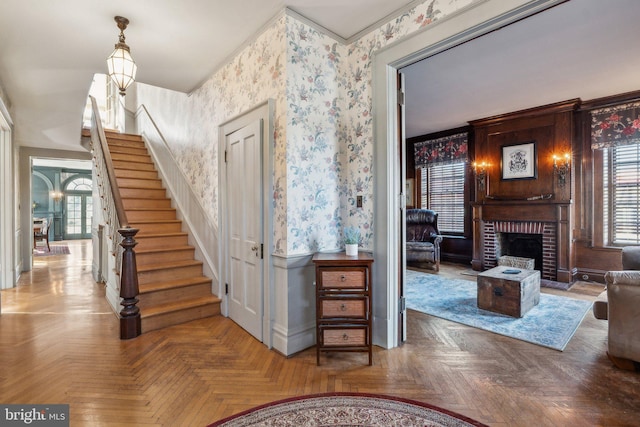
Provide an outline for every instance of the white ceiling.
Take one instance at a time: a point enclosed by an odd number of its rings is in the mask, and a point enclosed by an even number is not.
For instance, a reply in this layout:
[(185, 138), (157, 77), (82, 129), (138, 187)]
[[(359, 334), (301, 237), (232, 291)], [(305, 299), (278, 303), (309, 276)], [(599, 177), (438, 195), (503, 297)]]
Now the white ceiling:
[[(0, 80), (12, 104), (11, 111), (15, 126), (15, 138), (20, 145), (69, 150), (82, 150), (79, 143), (82, 113), (93, 74), (106, 72), (106, 60), (117, 40), (118, 30), (112, 16), (125, 15), (131, 22), (124, 35), (138, 66), (138, 81), (188, 93), (201, 84), (252, 36), (286, 6), (343, 38), (348, 39), (419, 2), (403, 0), (114, 0), (97, 2), (84, 0), (0, 0)], [(495, 33), (426, 60), (423, 65), (408, 67), (407, 127), (410, 136), (462, 125), (472, 119), (577, 97), (585, 99), (635, 90), (640, 68), (639, 28), (634, 20), (640, 14), (640, 0), (572, 0), (567, 3)]]
[(381, 19), (416, 2), (409, 0), (130, 0), (89, 1), (84, 0), (0, 0), (0, 79), (12, 104), (12, 116), (15, 126), (15, 139), (20, 145), (82, 151), (79, 143), (82, 115), (93, 74), (106, 72), (106, 58), (113, 50), (119, 31), (112, 17), (120, 14), (131, 21), (124, 35), (138, 66), (137, 81), (188, 93), (198, 87), (238, 49), (286, 7), (327, 28), (337, 35), (347, 39)]
[(588, 100), (633, 91), (640, 90), (640, 0), (571, 0), (548, 10), (403, 69), (407, 80), (406, 109), (406, 136), (411, 137), (466, 125), (468, 121), (577, 98)]

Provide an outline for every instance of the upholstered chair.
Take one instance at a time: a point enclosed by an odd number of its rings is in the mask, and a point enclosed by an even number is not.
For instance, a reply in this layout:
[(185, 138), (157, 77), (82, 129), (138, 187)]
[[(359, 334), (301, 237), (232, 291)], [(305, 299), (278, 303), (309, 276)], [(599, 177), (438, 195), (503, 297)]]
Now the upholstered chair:
[(426, 209), (408, 209), (406, 212), (406, 259), (407, 263), (428, 263), (434, 270), (439, 271), (440, 259), (440, 245), (443, 239), (439, 232), (437, 223), (438, 215), (435, 211)]
[(608, 357), (616, 366), (623, 369), (640, 370), (640, 255), (640, 247), (625, 247), (622, 251), (623, 271), (610, 271), (605, 274), (606, 294), (601, 295), (594, 305), (594, 315), (598, 318), (608, 320)]

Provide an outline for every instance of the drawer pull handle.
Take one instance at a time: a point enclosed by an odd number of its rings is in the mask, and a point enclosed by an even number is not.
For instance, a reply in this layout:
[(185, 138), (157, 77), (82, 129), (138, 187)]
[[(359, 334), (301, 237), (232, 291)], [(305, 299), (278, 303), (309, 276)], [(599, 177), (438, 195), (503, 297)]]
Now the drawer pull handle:
[(349, 339), (349, 337), (346, 333), (344, 334), (343, 335), (343, 340), (345, 340), (345, 341)]
[(342, 310), (340, 311), (345, 311), (347, 308), (345, 304), (341, 304), (340, 309)]
[(347, 280), (347, 279), (345, 275), (341, 275), (340, 278), (341, 281), (343, 282)]

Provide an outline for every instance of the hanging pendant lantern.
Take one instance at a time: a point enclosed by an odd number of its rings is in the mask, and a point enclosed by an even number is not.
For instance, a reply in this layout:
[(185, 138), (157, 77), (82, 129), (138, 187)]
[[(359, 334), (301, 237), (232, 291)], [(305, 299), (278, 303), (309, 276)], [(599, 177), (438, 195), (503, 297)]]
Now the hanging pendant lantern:
[(125, 96), (125, 91), (135, 80), (137, 67), (130, 53), (130, 48), (125, 42), (124, 31), (129, 23), (129, 19), (119, 16), (113, 17), (120, 31), (119, 38), (119, 42), (115, 45), (115, 49), (107, 59), (108, 71), (109, 75), (116, 84), (119, 90), (120, 95)]

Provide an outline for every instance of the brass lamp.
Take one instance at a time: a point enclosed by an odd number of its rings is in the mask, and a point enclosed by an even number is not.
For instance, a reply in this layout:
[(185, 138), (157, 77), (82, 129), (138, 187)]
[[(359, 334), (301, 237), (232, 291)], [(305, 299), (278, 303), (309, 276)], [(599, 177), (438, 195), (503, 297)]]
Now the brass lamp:
[(118, 87), (121, 96), (125, 96), (125, 91), (135, 80), (137, 67), (130, 53), (130, 48), (125, 42), (124, 31), (129, 23), (129, 19), (119, 16), (115, 16), (114, 18), (120, 31), (119, 38), (119, 42), (115, 45), (115, 49), (107, 59), (108, 71), (109, 75)]

